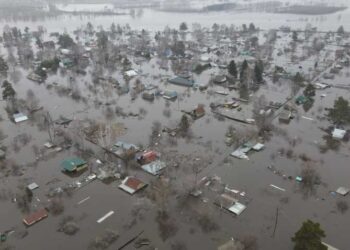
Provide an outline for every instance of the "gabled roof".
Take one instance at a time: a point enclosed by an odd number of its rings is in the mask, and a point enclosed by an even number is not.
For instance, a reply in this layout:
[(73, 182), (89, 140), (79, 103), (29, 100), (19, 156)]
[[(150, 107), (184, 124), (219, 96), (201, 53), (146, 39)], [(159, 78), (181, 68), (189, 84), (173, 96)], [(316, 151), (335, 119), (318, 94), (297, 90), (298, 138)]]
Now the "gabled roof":
[(191, 87), (194, 85), (194, 81), (192, 80), (190, 80), (185, 78), (179, 77), (174, 77), (176, 78), (168, 79), (168, 82), (173, 84), (182, 86)]
[(47, 217), (48, 215), (47, 210), (44, 208), (41, 209), (29, 215), (23, 219), (23, 222), (28, 226), (30, 226), (43, 219)]
[(119, 188), (125, 191), (130, 194), (133, 194), (138, 191), (147, 186), (148, 185), (144, 183), (140, 180), (135, 177), (126, 177), (119, 186)]
[(158, 161), (154, 161), (148, 164), (143, 165), (141, 168), (145, 171), (153, 175), (158, 175), (165, 167), (166, 169), (166, 164), (164, 162), (157, 160)]
[(231, 212), (237, 215), (240, 215), (246, 208), (246, 206), (238, 202), (237, 202), (229, 208), (227, 209)]
[(146, 164), (156, 160), (158, 156), (156, 152), (154, 151), (148, 151), (144, 153), (140, 156), (139, 160), (143, 163), (141, 164)]

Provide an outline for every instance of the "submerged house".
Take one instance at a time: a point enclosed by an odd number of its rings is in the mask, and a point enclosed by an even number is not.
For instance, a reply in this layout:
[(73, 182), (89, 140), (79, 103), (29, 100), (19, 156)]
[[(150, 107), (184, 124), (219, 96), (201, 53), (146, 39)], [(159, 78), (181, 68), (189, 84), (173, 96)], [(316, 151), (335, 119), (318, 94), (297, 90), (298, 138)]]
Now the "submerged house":
[(257, 152), (262, 150), (265, 146), (264, 144), (260, 143), (256, 143), (254, 144), (250, 142), (247, 142), (242, 145), (233, 152), (230, 155), (233, 157), (240, 159), (244, 159), (249, 160), (249, 158), (246, 154), (252, 150), (253, 150)]
[(180, 77), (174, 77), (176, 78), (168, 79), (169, 84), (170, 83), (176, 85), (188, 87), (193, 87), (194, 83), (194, 81), (192, 80)]
[(129, 70), (125, 72), (124, 71), (125, 76), (130, 78), (133, 77), (137, 76), (138, 74), (139, 73), (135, 70), (131, 69), (132, 70)]
[(18, 112), (20, 113), (17, 113), (13, 114), (13, 118), (16, 124), (17, 123), (22, 122), (28, 120), (28, 116), (24, 115), (25, 114)]
[(32, 72), (27, 75), (27, 79), (28, 79), (35, 82), (40, 83), (41, 83), (45, 80), (43, 78), (34, 72)]
[(166, 167), (166, 163), (158, 160), (156, 160), (142, 166), (141, 168), (146, 172), (150, 174), (155, 176), (160, 174)]
[(136, 145), (128, 143), (121, 141), (117, 141), (111, 148), (110, 150), (114, 153), (117, 157), (122, 158), (127, 154), (135, 154), (138, 150), (139, 152), (139, 147), (136, 146)]
[(143, 99), (151, 102), (154, 101), (155, 97), (156, 96), (152, 93), (151, 93), (146, 92), (142, 94), (142, 97)]
[(214, 204), (221, 208), (222, 208), (238, 216), (239, 215), (246, 209), (246, 207), (245, 205), (238, 202), (238, 200), (231, 196), (226, 194), (222, 194), (219, 198), (219, 199), (214, 202)]
[(59, 66), (63, 68), (69, 68), (74, 66), (74, 63), (72, 59), (65, 57), (64, 59), (63, 57), (59, 63)]
[(168, 100), (175, 100), (177, 97), (177, 92), (175, 91), (171, 91), (167, 90), (163, 92), (163, 98), (167, 99)]
[(335, 139), (341, 140), (344, 139), (345, 136), (347, 132), (346, 131), (346, 130), (335, 128), (334, 129), (332, 132), (332, 138)]
[(198, 105), (195, 109), (190, 112), (184, 112), (189, 115), (194, 119), (198, 119), (204, 116), (205, 114), (205, 110), (203, 105)]
[(227, 77), (224, 75), (217, 75), (213, 78), (213, 82), (217, 84), (222, 84), (226, 82), (227, 81)]
[(47, 210), (45, 208), (41, 208), (43, 209), (38, 210), (35, 212), (27, 216), (23, 219), (24, 224), (28, 226), (30, 226), (42, 220), (48, 216)]
[(233, 238), (224, 244), (220, 245), (217, 249), (218, 250), (243, 250), (244, 248), (244, 247), (240, 242), (235, 240)]
[(61, 165), (63, 171), (68, 173), (79, 172), (87, 168), (87, 162), (79, 158), (73, 158), (65, 160), (61, 163)]
[(128, 176), (130, 177), (126, 177), (119, 186), (119, 188), (128, 193), (132, 195), (138, 191), (139, 191), (147, 186), (147, 184), (146, 184), (140, 180), (135, 177), (134, 177)]
[(142, 165), (150, 163), (156, 160), (157, 160), (158, 156), (158, 154), (154, 151), (148, 151), (144, 153), (138, 157), (137, 158), (137, 162)]
[(310, 101), (311, 100), (307, 97), (303, 95), (298, 96), (295, 100), (296, 104), (299, 105), (304, 104)]
[(278, 117), (279, 121), (280, 122), (285, 123), (289, 123), (292, 117), (292, 116), (291, 112), (287, 110), (283, 110), (279, 115)]

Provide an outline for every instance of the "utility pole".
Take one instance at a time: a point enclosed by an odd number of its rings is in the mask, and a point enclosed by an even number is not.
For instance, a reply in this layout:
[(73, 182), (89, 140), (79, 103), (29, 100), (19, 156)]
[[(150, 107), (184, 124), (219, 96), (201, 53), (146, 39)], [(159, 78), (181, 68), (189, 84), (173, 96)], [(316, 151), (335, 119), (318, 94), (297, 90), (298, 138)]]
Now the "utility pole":
[(274, 238), (277, 226), (278, 221), (279, 209), (277, 206), (276, 210), (275, 223), (273, 232), (272, 237), (273, 238)]

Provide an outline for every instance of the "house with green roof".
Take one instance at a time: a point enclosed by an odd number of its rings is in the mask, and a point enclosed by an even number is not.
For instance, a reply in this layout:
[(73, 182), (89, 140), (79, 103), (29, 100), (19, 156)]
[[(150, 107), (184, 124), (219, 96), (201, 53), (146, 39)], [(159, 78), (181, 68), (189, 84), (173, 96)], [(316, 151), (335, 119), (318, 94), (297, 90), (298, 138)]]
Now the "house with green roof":
[(63, 171), (66, 172), (70, 173), (74, 172), (78, 172), (83, 170), (87, 168), (87, 162), (79, 158), (69, 158), (71, 159), (67, 159), (63, 161), (62, 160), (61, 166)]

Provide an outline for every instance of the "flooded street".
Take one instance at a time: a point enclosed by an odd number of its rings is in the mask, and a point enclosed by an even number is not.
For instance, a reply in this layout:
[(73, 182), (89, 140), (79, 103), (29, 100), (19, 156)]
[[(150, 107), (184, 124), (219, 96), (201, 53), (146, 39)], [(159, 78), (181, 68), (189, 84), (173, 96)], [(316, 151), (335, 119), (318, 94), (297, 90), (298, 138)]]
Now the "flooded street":
[[(336, 192), (339, 187), (349, 188), (350, 123), (335, 122), (329, 113), (338, 97), (350, 101), (350, 69), (349, 65), (350, 23), (350, 9), (326, 15), (301, 15), (238, 11), (188, 13), (168, 12), (145, 7), (137, 16), (129, 15), (129, 9), (122, 9), (123, 15), (71, 14), (65, 13), (30, 20), (10, 17), (0, 19), (1, 32), (0, 55), (9, 67), (1, 72), (0, 125), (0, 149), (6, 156), (0, 160), (0, 234), (7, 237), (0, 242), (0, 249), (90, 249), (167, 249), (171, 250), (216, 249), (233, 238), (241, 242), (246, 250), (293, 249), (295, 243), (291, 239), (307, 219), (320, 223), (325, 233), (322, 241), (341, 250), (350, 249), (346, 233), (350, 223), (348, 207), (349, 195), (343, 196)], [(166, 164), (166, 168), (154, 175), (143, 170), (140, 160), (149, 151), (156, 152), (156, 158)], [(131, 195), (120, 187), (128, 177), (136, 178), (147, 185)], [(22, 220), (43, 207), (48, 216), (29, 226)], [(236, 204), (245, 205), (243, 213), (230, 211), (225, 205), (227, 196)], [(65, 160), (75, 167), (73, 159), (82, 161), (86, 169), (70, 171), (64, 164)], [(340, 141), (332, 137), (333, 128), (344, 130), (346, 134)], [(21, 113), (28, 117), (25, 121), (16, 122), (13, 115)], [(249, 152), (236, 156), (230, 154), (248, 146)], [(236, 77), (230, 70), (232, 59), (237, 66)], [(177, 76), (184, 82), (175, 85), (170, 81)], [(310, 84), (315, 95), (307, 96), (306, 91)], [(55, 44), (50, 49), (41, 44), (49, 41)], [(7, 80), (15, 92), (5, 91)], [(297, 101), (300, 96), (308, 100), (298, 106)], [(27, 186), (34, 182), (39, 186), (31, 191)], [(289, 114), (287, 123), (283, 121), (282, 113)], [(60, 62), (55, 70), (52, 65), (56, 58)], [(120, 31), (113, 32), (111, 24), (117, 25)], [(16, 38), (13, 26), (21, 31)], [(72, 44), (68, 38), (62, 43), (64, 35), (71, 36)], [(253, 149), (260, 142), (263, 149)], [(116, 142), (124, 142), (124, 146), (116, 146)], [(34, 74), (39, 80), (28, 79)], [(221, 76), (225, 77), (224, 83), (218, 81)], [(197, 115), (201, 106), (204, 114)], [(262, 64), (261, 81), (258, 76)], [(181, 29), (183, 21), (188, 27)], [(328, 86), (320, 90), (321, 83)], [(176, 97), (167, 97), (174, 92)], [(70, 9), (62, 5), (65, 12)]]

